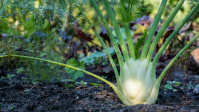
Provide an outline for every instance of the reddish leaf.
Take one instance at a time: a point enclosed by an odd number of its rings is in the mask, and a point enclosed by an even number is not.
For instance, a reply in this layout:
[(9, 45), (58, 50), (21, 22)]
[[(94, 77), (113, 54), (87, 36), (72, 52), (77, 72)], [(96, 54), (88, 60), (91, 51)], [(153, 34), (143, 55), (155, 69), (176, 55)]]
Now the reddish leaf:
[[(100, 28), (100, 33), (99, 34), (104, 40), (108, 41), (109, 45), (111, 44), (110, 38), (108, 34), (106, 29), (103, 24), (102, 24)], [(111, 31), (113, 31), (113, 29), (114, 28), (110, 27)]]
[(144, 16), (136, 20), (136, 24), (142, 25), (146, 27), (147, 26), (151, 25), (153, 23), (154, 19), (149, 16), (144, 15)]
[(138, 29), (135, 27), (136, 23), (135, 22), (131, 22), (129, 25), (130, 29), (134, 31), (136, 31)]
[(91, 41), (94, 39), (91, 38), (91, 34), (87, 34), (83, 32), (79, 26), (79, 23), (76, 21), (74, 21), (74, 29), (75, 33), (79, 38), (80, 40), (85, 41)]

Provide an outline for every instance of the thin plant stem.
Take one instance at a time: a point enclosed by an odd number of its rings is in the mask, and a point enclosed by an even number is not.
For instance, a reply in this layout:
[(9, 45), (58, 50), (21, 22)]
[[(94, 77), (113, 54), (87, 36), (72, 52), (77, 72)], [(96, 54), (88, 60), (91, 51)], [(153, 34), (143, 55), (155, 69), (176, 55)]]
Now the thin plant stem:
[(127, 22), (125, 23), (124, 24), (125, 31), (127, 38), (128, 46), (130, 54), (130, 57), (134, 59), (135, 59), (135, 48), (134, 47), (132, 38), (129, 27), (129, 23)]
[(114, 48), (115, 48), (115, 51), (117, 55), (120, 66), (121, 67), (122, 67), (124, 63), (123, 58), (117, 43), (116, 40), (115, 40), (113, 35), (110, 29), (110, 27), (109, 27), (107, 22), (99, 8), (96, 2), (94, 1), (96, 0), (90, 0), (91, 3), (95, 9), (98, 14), (98, 15), (103, 23), (106, 29), (112, 43)]
[(156, 68), (155, 67), (161, 55), (166, 48), (170, 42), (182, 27), (189, 19), (192, 15), (197, 9), (198, 8), (198, 4), (196, 4), (192, 9), (182, 21), (175, 29), (172, 33), (166, 40), (162, 46), (159, 50), (154, 59), (152, 64), (152, 68)]
[(132, 37), (130, 32), (129, 23), (130, 18), (129, 15), (130, 17), (131, 7), (129, 2), (128, 7), (128, 11), (126, 12), (124, 1), (125, 0), (120, 0), (120, 4), (121, 3), (118, 7), (120, 7), (122, 14), (121, 12), (122, 20), (124, 27), (127, 39), (129, 54), (130, 52), (130, 58), (136, 59), (135, 58), (135, 53)]
[(107, 54), (109, 58), (109, 60), (113, 68), (116, 78), (119, 90), (121, 89), (120, 84), (119, 78), (119, 74), (115, 64), (112, 58), (112, 57), (108, 51), (107, 47), (104, 42), (95, 28), (95, 27), (91, 22), (83, 11), (81, 7), (78, 7), (81, 12), (83, 16), (92, 28), (95, 33), (95, 34), (99, 40), (102, 46)]
[(103, 78), (97, 75), (87, 71), (83, 70), (79, 68), (75, 67), (65, 64), (57, 62), (44, 59), (27, 56), (15, 55), (0, 55), (0, 58), (13, 57), (15, 57), (27, 59), (36, 60), (45, 62), (58, 65), (61, 66), (67, 67), (81, 72), (85, 73), (98, 79), (104, 82), (110, 86), (116, 93), (124, 104), (126, 105), (130, 105), (130, 104), (125, 98), (121, 92), (112, 82), (110, 82)]
[(110, 84), (110, 82), (105, 79), (103, 79), (103, 78), (92, 73), (81, 69), (76, 67), (75, 67), (65, 64), (54, 61), (44, 59), (27, 56), (15, 55), (1, 55), (0, 58), (11, 57), (16, 57), (20, 58), (29, 59), (36, 60), (49, 63), (58, 65), (70, 68), (75, 70), (80, 71), (87, 74), (92, 76), (98, 79), (103, 81), (108, 84)]
[(162, 79), (165, 75), (168, 70), (176, 61), (182, 54), (183, 53), (189, 48), (192, 44), (199, 36), (199, 31), (196, 36), (182, 49), (171, 61), (165, 68), (159, 77), (157, 81), (160, 83)]
[(164, 10), (166, 6), (167, 0), (162, 0), (161, 4), (155, 18), (150, 30), (146, 40), (143, 47), (140, 59), (142, 60), (145, 59), (148, 52), (149, 47), (153, 38), (155, 32), (157, 28), (159, 23)]
[(180, 0), (176, 6), (167, 19), (159, 31), (157, 35), (153, 41), (150, 47), (147, 57), (147, 61), (150, 62), (151, 62), (151, 59), (152, 57), (157, 44), (158, 44), (158, 42), (162, 36), (163, 34), (166, 30), (169, 25), (176, 15), (178, 11), (179, 11), (185, 0)]
[(107, 0), (103, 0), (105, 6), (107, 10), (107, 12), (108, 14), (114, 29), (118, 40), (119, 42), (120, 47), (121, 45), (122, 52), (124, 56), (125, 61), (128, 62), (129, 58), (129, 54), (125, 43), (121, 33), (120, 28), (117, 22), (114, 14), (110, 5), (109, 1)]

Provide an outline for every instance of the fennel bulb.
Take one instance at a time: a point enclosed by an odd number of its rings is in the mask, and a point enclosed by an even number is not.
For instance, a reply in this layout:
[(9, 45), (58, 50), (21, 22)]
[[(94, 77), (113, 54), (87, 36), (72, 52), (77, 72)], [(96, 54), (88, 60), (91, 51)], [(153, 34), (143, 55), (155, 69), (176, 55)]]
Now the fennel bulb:
[[(154, 88), (153, 87), (155, 84), (156, 79), (154, 76), (151, 80), (151, 74), (150, 76), (152, 69), (152, 63), (150, 63), (148, 64), (146, 59), (142, 60), (143, 61), (139, 60), (130, 59), (127, 63), (124, 64), (123, 69), (123, 75), (120, 76), (121, 85), (123, 86), (122, 90), (122, 94), (123, 92), (125, 98), (128, 100), (130, 104), (148, 104), (154, 103), (155, 100), (151, 101), (150, 97), (156, 97), (157, 99), (157, 94), (154, 94), (154, 92), (152, 92)], [(122, 77), (123, 76), (125, 77)]]

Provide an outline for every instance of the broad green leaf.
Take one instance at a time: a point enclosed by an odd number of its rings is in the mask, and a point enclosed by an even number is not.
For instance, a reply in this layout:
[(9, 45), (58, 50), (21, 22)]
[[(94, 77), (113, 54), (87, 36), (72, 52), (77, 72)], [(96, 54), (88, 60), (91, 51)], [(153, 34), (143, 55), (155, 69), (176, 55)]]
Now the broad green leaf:
[[(104, 49), (102, 52), (95, 52), (90, 55), (87, 56), (81, 59), (80, 61), (82, 61), (86, 64), (88, 65), (93, 64), (99, 63), (99, 61), (101, 61), (103, 57), (106, 57), (107, 55)], [(112, 55), (115, 54), (115, 50), (114, 47), (109, 47), (111, 48), (107, 48), (109, 53)]]
[(177, 86), (178, 86), (182, 83), (179, 82), (176, 82), (175, 80), (174, 84)]
[(101, 52), (97, 52), (93, 53), (89, 56), (92, 56), (94, 58), (103, 57), (105, 54)]
[[(106, 49), (108, 50), (108, 51), (111, 55), (115, 54), (115, 50), (114, 47), (110, 47)], [(102, 51), (105, 53), (105, 50)], [(107, 54), (106, 53), (106, 55), (107, 55)]]
[[(76, 70), (65, 67), (66, 74), (67, 72), (73, 79), (77, 79), (78, 78), (83, 77), (84, 73)], [(67, 63), (69, 65), (80, 68), (81, 69), (85, 70), (85, 66), (83, 61), (80, 62), (80, 63), (74, 58), (72, 58), (68, 60)]]

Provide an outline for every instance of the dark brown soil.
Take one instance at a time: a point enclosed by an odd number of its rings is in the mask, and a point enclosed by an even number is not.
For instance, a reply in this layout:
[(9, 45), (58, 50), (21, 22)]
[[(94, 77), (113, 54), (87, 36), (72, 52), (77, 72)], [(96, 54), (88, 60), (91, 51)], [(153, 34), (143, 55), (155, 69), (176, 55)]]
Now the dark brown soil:
[[(194, 87), (198, 84), (199, 80), (198, 75), (188, 75), (186, 78), (186, 83), (185, 85), (184, 75), (179, 72), (172, 73), (179, 77), (172, 79), (181, 82), (181, 86), (173, 87), (178, 90), (175, 92), (172, 90), (164, 90), (162, 85), (159, 94), (158, 99), (155, 104), (151, 105), (142, 105), (126, 106), (122, 104), (120, 100), (112, 89), (106, 84), (92, 77), (85, 75), (83, 79), (80, 79), (88, 83), (87, 85), (75, 85), (75, 87), (66, 87), (66, 84), (62, 82), (46, 83), (45, 82), (41, 83), (34, 84), (28, 81), (29, 82), (22, 80), (18, 75), (9, 80), (7, 79), (0, 79), (0, 111), (5, 112), (11, 112), (15, 111), (20, 112), (24, 112), (33, 111), (38, 112), (42, 111), (47, 112), (45, 111), (68, 112), (179, 112), (199, 112), (199, 92)], [(99, 86), (94, 86), (89, 84), (89, 82), (94, 82), (102, 85)], [(194, 88), (190, 88), (191, 85)]]

